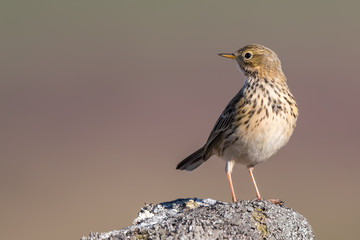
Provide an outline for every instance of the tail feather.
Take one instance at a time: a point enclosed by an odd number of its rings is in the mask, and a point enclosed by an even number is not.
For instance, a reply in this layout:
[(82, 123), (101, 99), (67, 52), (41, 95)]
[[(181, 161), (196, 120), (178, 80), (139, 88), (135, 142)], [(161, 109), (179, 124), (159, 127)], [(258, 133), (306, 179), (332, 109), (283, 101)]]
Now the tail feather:
[(206, 161), (204, 158), (204, 147), (203, 147), (199, 149), (186, 158), (177, 165), (176, 169), (183, 170), (191, 171), (198, 167), (199, 166), (204, 162)]

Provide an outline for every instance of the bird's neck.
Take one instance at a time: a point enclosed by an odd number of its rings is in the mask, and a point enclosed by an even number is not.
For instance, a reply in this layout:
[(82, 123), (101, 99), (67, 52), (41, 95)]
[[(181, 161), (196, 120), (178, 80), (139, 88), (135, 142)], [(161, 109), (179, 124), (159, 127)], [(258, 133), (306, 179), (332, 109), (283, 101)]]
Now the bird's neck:
[(265, 70), (263, 69), (256, 70), (254, 71), (247, 71), (245, 70), (243, 71), (247, 79), (252, 79), (256, 81), (261, 80), (272, 82), (283, 85), (284, 83), (286, 86), (286, 77), (282, 71), (281, 68), (269, 68)]
[(284, 74), (280, 75), (276, 76), (278, 77), (262, 77), (250, 75), (247, 75), (244, 81), (244, 85), (258, 87), (256, 86), (263, 85), (270, 85), (271, 87), (278, 86), (286, 86), (287, 88), (286, 79), (286, 78)]

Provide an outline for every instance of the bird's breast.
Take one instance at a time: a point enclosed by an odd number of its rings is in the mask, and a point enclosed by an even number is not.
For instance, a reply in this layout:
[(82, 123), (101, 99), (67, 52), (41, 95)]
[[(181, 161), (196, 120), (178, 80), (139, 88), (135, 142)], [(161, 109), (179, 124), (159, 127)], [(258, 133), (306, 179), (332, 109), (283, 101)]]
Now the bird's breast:
[(264, 83), (255, 87), (250, 86), (244, 90), (244, 97), (237, 105), (237, 112), (235, 120), (236, 131), (233, 137), (226, 142), (232, 141), (232, 144), (227, 143), (228, 147), (222, 152), (225, 159), (234, 159), (238, 162), (248, 165), (255, 165), (264, 161), (270, 157), (286, 144), (292, 134), (296, 124), (297, 114), (296, 104), (294, 99), (286, 86), (282, 88), (279, 86), (275, 87)]

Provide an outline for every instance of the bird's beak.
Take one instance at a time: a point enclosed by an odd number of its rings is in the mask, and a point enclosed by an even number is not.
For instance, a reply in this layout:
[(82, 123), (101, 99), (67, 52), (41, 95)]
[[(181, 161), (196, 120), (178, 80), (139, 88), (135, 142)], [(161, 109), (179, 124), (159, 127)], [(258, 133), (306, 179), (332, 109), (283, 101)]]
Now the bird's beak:
[(227, 58), (234, 59), (236, 58), (234, 57), (236, 57), (234, 53), (221, 53), (217, 55)]

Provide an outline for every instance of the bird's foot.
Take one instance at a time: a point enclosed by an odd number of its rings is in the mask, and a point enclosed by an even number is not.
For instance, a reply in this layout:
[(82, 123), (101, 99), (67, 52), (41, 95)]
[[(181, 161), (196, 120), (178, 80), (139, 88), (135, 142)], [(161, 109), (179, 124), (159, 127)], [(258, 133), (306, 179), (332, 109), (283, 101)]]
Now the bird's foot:
[(272, 203), (277, 205), (282, 206), (284, 205), (284, 202), (282, 200), (278, 199), (268, 199), (266, 200)]
[(280, 206), (284, 206), (284, 202), (282, 200), (278, 199), (270, 199), (256, 198), (256, 200), (261, 201), (267, 201), (273, 204), (279, 205)]

